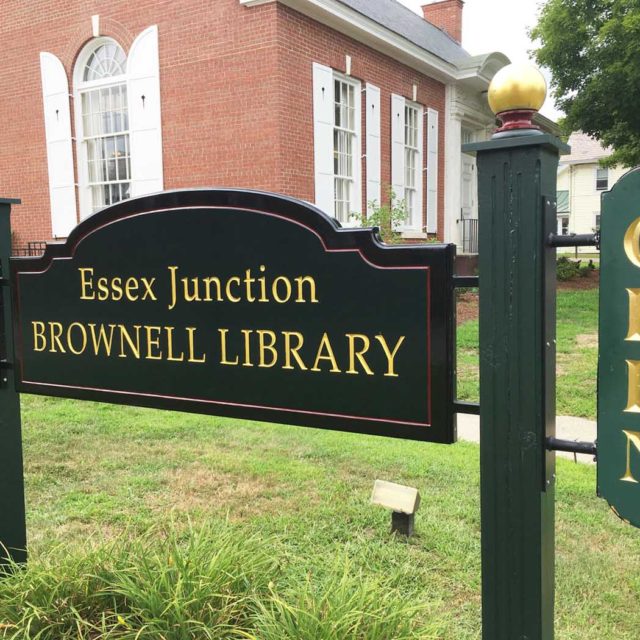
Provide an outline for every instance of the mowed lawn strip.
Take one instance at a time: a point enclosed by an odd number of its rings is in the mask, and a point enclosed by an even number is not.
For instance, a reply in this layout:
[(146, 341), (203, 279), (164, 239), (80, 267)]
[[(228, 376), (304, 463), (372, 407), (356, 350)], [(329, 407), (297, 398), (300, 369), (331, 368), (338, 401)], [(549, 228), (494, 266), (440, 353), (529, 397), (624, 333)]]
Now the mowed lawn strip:
[[(149, 530), (171, 527), (184, 532), (213, 523), (233, 527), (233, 539), (258, 543), (274, 563), (260, 569), (265, 594), (263, 617), (277, 619), (276, 630), (293, 608), (308, 621), (340, 606), (323, 598), (313, 603), (307, 592), (320, 584), (346, 602), (382, 601), (383, 596), (397, 597), (397, 602), (420, 605), (412, 638), (480, 639), (480, 526), (478, 446), (467, 443), (445, 446), (294, 427), (289, 427), (23, 395), (23, 410), (28, 522), (32, 570), (74, 562), (90, 549), (144, 537)], [(558, 465), (557, 594), (557, 637), (568, 640), (637, 639), (640, 609), (628, 605), (640, 597), (640, 532), (620, 522), (595, 495), (595, 469), (561, 460)], [(389, 535), (390, 513), (368, 505), (372, 486), (376, 477), (419, 487), (423, 500), (416, 518), (416, 535), (408, 541)], [(327, 637), (312, 629), (297, 638), (376, 638), (375, 632)], [(4, 637), (29, 637), (8, 627)], [(62, 582), (71, 580), (68, 570), (59, 577)], [(360, 585), (369, 595), (358, 600)], [(129, 563), (139, 566), (134, 551)]]
[[(596, 420), (597, 336), (598, 328), (598, 288), (577, 290), (558, 290), (557, 299), (557, 414), (582, 417)], [(458, 327), (458, 397), (463, 400), (478, 402), (479, 392), (478, 339), (478, 320), (471, 320)]]

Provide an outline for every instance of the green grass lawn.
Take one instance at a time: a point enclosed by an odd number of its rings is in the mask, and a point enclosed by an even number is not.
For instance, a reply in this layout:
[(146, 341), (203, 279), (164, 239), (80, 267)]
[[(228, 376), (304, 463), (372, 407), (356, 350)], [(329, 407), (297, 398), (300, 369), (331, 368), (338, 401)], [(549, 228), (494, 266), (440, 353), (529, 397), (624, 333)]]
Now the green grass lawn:
[[(24, 396), (23, 408), (30, 570), (0, 584), (0, 637), (35, 638), (37, 629), (50, 624), (52, 631), (37, 638), (259, 638), (263, 640), (388, 640), (402, 638), (480, 639), (480, 527), (478, 446), (467, 443), (446, 446), (124, 407)], [(621, 523), (595, 495), (595, 469), (561, 460), (558, 467), (557, 530), (557, 638), (564, 640), (637, 639), (640, 611), (634, 605), (640, 596), (640, 538), (638, 531)], [(389, 535), (390, 513), (368, 505), (371, 488), (376, 477), (419, 487), (424, 500), (416, 519), (416, 535), (408, 541)], [(176, 543), (175, 538), (191, 530), (196, 532)], [(245, 629), (245, 636), (229, 630), (238, 626)]]
[[(597, 334), (598, 328), (598, 288), (582, 290), (559, 290), (557, 300), (557, 415), (568, 415), (594, 419), (596, 415)], [(458, 328), (458, 397), (463, 400), (478, 401), (479, 376), (478, 369), (478, 320), (465, 323)]]
[[(466, 442), (445, 446), (117, 406), (24, 396), (23, 415), (30, 564), (27, 571), (0, 581), (0, 638), (129, 639), (253, 638), (263, 640), (375, 640), (480, 639), (480, 527), (478, 446)], [(595, 468), (559, 459), (557, 489), (557, 564), (556, 637), (560, 640), (637, 640), (640, 621), (640, 533), (617, 519), (595, 493)], [(594, 416), (597, 290), (559, 293), (558, 312), (559, 413)], [(424, 500), (416, 518), (416, 535), (408, 540), (389, 535), (390, 513), (369, 505), (369, 496), (376, 477), (418, 487)], [(459, 329), (461, 396), (473, 399), (477, 383), (477, 322), (469, 322)]]

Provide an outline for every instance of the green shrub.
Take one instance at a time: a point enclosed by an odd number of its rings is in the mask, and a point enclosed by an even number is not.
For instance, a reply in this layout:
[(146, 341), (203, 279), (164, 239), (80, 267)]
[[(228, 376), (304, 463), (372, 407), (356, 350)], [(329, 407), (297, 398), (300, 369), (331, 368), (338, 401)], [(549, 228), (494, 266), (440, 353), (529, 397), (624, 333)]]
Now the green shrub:
[(580, 261), (571, 260), (565, 256), (561, 256), (557, 258), (557, 278), (561, 281), (567, 281), (580, 276)]
[(404, 200), (398, 200), (394, 191), (390, 188), (387, 193), (388, 197), (388, 202), (384, 204), (378, 202), (374, 200), (368, 203), (366, 219), (364, 216), (355, 216), (361, 224), (378, 228), (381, 239), (388, 244), (394, 244), (402, 242), (401, 233), (396, 230), (407, 220), (407, 212)]
[(61, 546), (21, 567), (14, 564), (5, 576), (0, 577), (0, 638), (7, 640), (295, 640), (422, 640), (437, 636), (416, 619), (423, 606), (406, 603), (397, 588), (383, 580), (365, 577), (344, 557), (337, 557), (321, 578), (308, 573), (301, 578), (286, 576), (277, 560), (278, 539), (249, 535), (238, 526), (219, 524), (178, 532), (176, 528), (154, 529), (141, 538), (122, 536), (110, 543), (90, 550)]
[(26, 569), (14, 567), (14, 574), (0, 580), (0, 637), (15, 640), (60, 640), (119, 639), (210, 640), (228, 637), (246, 627), (254, 598), (261, 592), (265, 594), (275, 563), (266, 551), (266, 543), (241, 535), (232, 527), (224, 525), (196, 530), (191, 528), (184, 534), (154, 530), (141, 539), (127, 540), (123, 538), (89, 553), (59, 548), (53, 556), (30, 563)]
[(365, 578), (352, 570), (348, 562), (340, 561), (335, 564), (328, 577), (316, 581), (308, 577), (306, 584), (283, 596), (274, 592), (267, 602), (259, 602), (254, 624), (254, 632), (245, 636), (253, 640), (404, 640), (434, 637), (423, 628), (418, 632), (415, 628), (415, 618), (420, 606), (404, 601), (395, 590), (382, 583)]
[(565, 256), (561, 256), (557, 258), (557, 278), (561, 281), (565, 281), (580, 277), (587, 277), (597, 268), (592, 259), (585, 265), (583, 265), (581, 260), (572, 260)]

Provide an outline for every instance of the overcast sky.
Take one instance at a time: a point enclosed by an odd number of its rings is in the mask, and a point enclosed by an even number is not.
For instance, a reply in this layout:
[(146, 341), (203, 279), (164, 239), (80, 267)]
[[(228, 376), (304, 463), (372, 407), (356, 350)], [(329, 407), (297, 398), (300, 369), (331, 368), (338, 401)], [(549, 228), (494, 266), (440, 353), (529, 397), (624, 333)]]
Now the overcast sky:
[[(528, 52), (533, 47), (526, 30), (535, 25), (538, 6), (541, 0), (465, 0), (463, 17), (463, 47), (473, 55), (495, 51), (501, 51), (509, 57), (512, 62), (525, 61), (529, 59)], [(542, 109), (543, 114), (555, 120), (560, 114), (554, 107), (550, 96)], [(422, 15), (421, 6), (427, 4), (427, 0), (398, 0), (403, 4)]]

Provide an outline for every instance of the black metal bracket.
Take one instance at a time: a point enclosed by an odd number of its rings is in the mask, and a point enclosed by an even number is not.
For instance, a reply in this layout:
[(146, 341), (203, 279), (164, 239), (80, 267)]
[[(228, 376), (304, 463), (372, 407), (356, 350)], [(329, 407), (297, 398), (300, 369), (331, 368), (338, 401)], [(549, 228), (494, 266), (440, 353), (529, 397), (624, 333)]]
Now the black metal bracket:
[(454, 288), (479, 288), (479, 276), (453, 276), (453, 282)]
[(550, 437), (546, 439), (546, 449), (552, 451), (559, 451), (583, 454), (597, 456), (597, 443), (565, 440)]
[(5, 359), (1, 359), (0, 362), (0, 371), (3, 370), (13, 370), (14, 366), (15, 365), (11, 362), (10, 362)]
[(547, 241), (547, 245), (550, 247), (571, 247), (594, 246), (599, 250), (600, 244), (600, 233), (597, 232), (593, 234), (580, 234), (560, 235), (553, 233), (549, 234)]
[(468, 402), (457, 400), (454, 403), (454, 412), (472, 415), (480, 415), (480, 405), (477, 403)]

